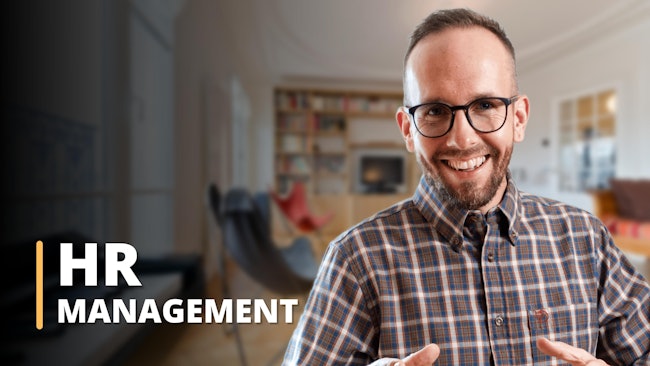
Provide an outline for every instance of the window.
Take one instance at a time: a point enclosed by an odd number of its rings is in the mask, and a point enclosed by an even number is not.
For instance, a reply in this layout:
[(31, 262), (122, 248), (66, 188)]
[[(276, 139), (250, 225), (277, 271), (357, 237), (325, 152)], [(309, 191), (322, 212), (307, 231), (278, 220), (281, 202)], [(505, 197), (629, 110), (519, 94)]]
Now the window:
[(559, 160), (560, 174), (559, 187), (561, 191), (583, 191), (593, 189), (609, 188), (609, 180), (614, 176), (615, 168), (616, 94), (615, 90), (609, 89), (604, 91), (561, 100), (559, 104)]

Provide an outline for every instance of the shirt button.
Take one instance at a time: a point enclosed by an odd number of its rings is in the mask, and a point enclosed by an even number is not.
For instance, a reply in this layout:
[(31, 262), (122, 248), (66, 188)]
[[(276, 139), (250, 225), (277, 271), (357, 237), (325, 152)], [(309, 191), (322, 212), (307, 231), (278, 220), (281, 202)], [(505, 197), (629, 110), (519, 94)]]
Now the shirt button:
[(544, 309), (537, 309), (539, 310), (535, 310), (534, 314), (537, 321), (537, 322), (542, 323), (546, 323), (549, 317), (549, 316), (548, 312)]
[(502, 316), (501, 315), (497, 315), (494, 321), (496, 326), (499, 327), (503, 326), (504, 322), (504, 320)]
[(492, 252), (488, 252), (487, 258), (489, 262), (494, 262), (494, 253)]

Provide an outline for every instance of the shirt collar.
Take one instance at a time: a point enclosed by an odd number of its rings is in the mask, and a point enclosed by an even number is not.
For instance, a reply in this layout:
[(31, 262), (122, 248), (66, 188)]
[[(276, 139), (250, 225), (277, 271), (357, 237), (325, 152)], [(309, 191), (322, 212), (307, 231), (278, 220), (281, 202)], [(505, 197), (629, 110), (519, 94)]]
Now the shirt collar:
[[(468, 215), (471, 211), (454, 205), (449, 202), (443, 202), (423, 176), (420, 180), (419, 184), (412, 199), (416, 207), (425, 218), (435, 229), (441, 235), (450, 243), (454, 250), (459, 250), (463, 242), (463, 226)], [(493, 215), (500, 216), (507, 221), (508, 231), (508, 238), (511, 244), (515, 245), (518, 234), (516, 229), (517, 225), (521, 198), (519, 192), (511, 178), (509, 171), (507, 177), (507, 186), (506, 191), (502, 200), (499, 204), (488, 212), (486, 216)]]

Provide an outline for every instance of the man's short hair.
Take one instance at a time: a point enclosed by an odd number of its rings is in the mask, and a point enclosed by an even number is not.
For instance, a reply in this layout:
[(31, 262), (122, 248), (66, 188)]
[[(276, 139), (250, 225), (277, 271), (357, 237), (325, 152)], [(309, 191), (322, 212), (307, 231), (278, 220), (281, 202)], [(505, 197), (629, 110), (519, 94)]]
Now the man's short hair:
[[(512, 76), (515, 87), (518, 91), (518, 84), (516, 67), (515, 52), (514, 47), (499, 23), (492, 19), (469, 9), (457, 8), (459, 9), (445, 9), (434, 12), (425, 18), (416, 28), (412, 33), (409, 46), (404, 59), (404, 71), (406, 71), (406, 66), (410, 55), (415, 46), (424, 38), (429, 35), (439, 33), (449, 29), (479, 27), (486, 29), (495, 35), (499, 39), (511, 56), (512, 62)], [(405, 85), (404, 90), (404, 104), (408, 106), (408, 100), (407, 89)], [(404, 74), (404, 83), (406, 83), (406, 78)]]
[(496, 35), (511, 55), (514, 63), (515, 57), (515, 51), (513, 46), (500, 24), (494, 20), (469, 9), (443, 9), (435, 12), (431, 14), (420, 23), (412, 33), (409, 46), (406, 53), (404, 61), (406, 63), (413, 49), (422, 39), (431, 34), (439, 33), (448, 29), (459, 28), (481, 27), (488, 30)]

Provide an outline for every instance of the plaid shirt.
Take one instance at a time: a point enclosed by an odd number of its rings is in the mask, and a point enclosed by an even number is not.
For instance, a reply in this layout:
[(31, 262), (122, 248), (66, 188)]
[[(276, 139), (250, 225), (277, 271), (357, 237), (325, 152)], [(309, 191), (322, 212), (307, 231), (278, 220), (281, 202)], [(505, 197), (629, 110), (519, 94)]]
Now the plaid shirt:
[(285, 355), (284, 365), (366, 365), (380, 358), (403, 358), (430, 343), (437, 343), (442, 351), (436, 365), (469, 365), (558, 364), (557, 360), (542, 354), (535, 346), (536, 338), (542, 336), (582, 348), (612, 364), (650, 365), (650, 287), (615, 246), (608, 231), (598, 219), (586, 212), (558, 202), (519, 192), (509, 177), (507, 191), (501, 203), (486, 214), (457, 208), (439, 200), (423, 179), (413, 197), (377, 214), (345, 232), (330, 244), (311, 293)]

